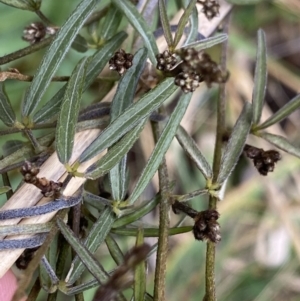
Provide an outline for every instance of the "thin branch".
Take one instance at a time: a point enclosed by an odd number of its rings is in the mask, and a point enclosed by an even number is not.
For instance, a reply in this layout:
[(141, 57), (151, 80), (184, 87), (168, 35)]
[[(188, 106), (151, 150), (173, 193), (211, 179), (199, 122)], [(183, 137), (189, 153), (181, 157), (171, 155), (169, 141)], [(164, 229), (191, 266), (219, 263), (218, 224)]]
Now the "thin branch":
[(2, 57), (0, 57), (0, 65), (3, 65), (20, 58), (35, 52), (49, 45), (53, 41), (54, 37), (55, 36), (51, 36), (51, 37), (45, 39), (39, 42), (9, 54)]
[[(154, 284), (154, 301), (165, 301), (165, 289), (166, 269), (167, 255), (168, 251), (169, 231), (170, 224), (169, 215), (170, 208), (169, 195), (169, 185), (168, 172), (166, 162), (164, 158), (158, 171), (160, 191), (161, 196), (159, 210), (159, 232), (157, 252), (156, 263), (155, 277)], [(160, 125), (156, 123), (152, 123), (153, 131), (155, 140), (157, 141), (159, 137), (160, 133), (159, 129)]]
[(35, 12), (43, 22), (47, 24), (49, 26), (53, 26), (53, 23), (39, 10), (35, 11)]
[[(217, 121), (216, 138), (214, 155), (213, 168), (213, 182), (217, 179), (220, 168), (222, 152), (223, 143), (223, 139), (224, 129), (226, 128), (225, 115), (226, 101), (225, 84), (220, 84), (219, 95), (217, 106)], [(215, 254), (216, 250), (215, 245), (216, 244), (209, 241), (207, 242), (206, 261), (206, 287), (205, 285), (206, 292), (203, 301), (216, 301), (215, 278)], [(221, 61), (221, 66), (223, 70), (226, 70), (227, 52), (228, 44), (227, 40), (222, 44)], [(217, 209), (217, 198), (210, 195), (209, 204), (209, 209)], [(228, 34), (228, 29), (230, 17), (230, 13), (226, 18), (224, 22), (224, 27), (223, 32)]]

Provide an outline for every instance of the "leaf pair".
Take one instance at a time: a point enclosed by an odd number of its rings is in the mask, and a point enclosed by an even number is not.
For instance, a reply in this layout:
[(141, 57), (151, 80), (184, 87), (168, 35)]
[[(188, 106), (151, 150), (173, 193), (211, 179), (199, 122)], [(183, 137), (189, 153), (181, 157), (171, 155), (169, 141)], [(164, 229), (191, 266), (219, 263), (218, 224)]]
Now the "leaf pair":
[(271, 134), (264, 132), (260, 131), (264, 129), (281, 121), (292, 113), (300, 107), (300, 94), (299, 94), (265, 121), (259, 125), (260, 122), (265, 95), (267, 79), (267, 61), (266, 46), (265, 35), (263, 31), (259, 29), (258, 34), (258, 43), (256, 63), (254, 83), (254, 88), (252, 101), (253, 105), (253, 120), (252, 133), (266, 140), (277, 147), (295, 156), (300, 157), (300, 149), (294, 146), (285, 138), (281, 136)]

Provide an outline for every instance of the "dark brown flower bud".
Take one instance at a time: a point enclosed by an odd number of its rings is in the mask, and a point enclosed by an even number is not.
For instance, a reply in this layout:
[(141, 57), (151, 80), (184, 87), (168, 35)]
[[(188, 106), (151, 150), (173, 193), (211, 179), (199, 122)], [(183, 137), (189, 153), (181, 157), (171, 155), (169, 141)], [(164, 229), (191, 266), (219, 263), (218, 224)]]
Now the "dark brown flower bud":
[(163, 51), (165, 52), (159, 54), (156, 56), (157, 62), (157, 69), (163, 71), (168, 71), (172, 69), (177, 63), (177, 59), (175, 54), (173, 54), (167, 50)]
[(215, 17), (219, 15), (219, 11), (220, 5), (217, 0), (198, 0), (197, 2), (203, 6), (202, 11), (209, 20), (210, 20)]
[(111, 70), (115, 70), (122, 76), (125, 72), (128, 69), (132, 66), (133, 56), (132, 54), (128, 53), (127, 53), (122, 49), (121, 49), (115, 53), (113, 57), (109, 60), (109, 67)]
[(275, 167), (275, 163), (277, 163), (281, 158), (281, 156), (279, 152), (274, 150), (265, 151), (262, 149), (257, 148), (253, 146), (249, 145), (246, 144), (244, 148), (244, 152), (246, 156), (252, 160), (254, 165), (261, 175), (262, 175), (266, 176), (269, 172), (273, 172)]
[(24, 29), (22, 39), (31, 43), (32, 44), (34, 44), (40, 41), (46, 36), (47, 32), (47, 27), (41, 22), (36, 22), (32, 23)]
[(214, 243), (218, 243), (221, 239), (220, 229), (219, 222), (218, 224), (217, 220), (219, 217), (219, 213), (215, 210), (210, 209), (208, 210), (199, 212), (195, 218), (194, 217), (195, 223), (193, 228), (193, 232), (196, 240), (208, 240)]

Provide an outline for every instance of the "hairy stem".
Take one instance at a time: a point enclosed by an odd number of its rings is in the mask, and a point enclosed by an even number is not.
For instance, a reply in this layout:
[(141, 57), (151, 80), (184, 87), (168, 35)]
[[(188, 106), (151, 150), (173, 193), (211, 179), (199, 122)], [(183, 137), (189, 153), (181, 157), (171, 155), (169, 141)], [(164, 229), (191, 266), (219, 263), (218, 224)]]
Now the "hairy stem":
[[(216, 136), (214, 156), (213, 165), (213, 182), (217, 179), (219, 173), (221, 161), (224, 129), (226, 128), (225, 116), (226, 102), (225, 84), (220, 84), (218, 101), (217, 106), (217, 121)], [(206, 261), (206, 287), (205, 285), (206, 292), (203, 301), (216, 301), (215, 276), (215, 244), (209, 241), (207, 242)], [(222, 43), (221, 60), (221, 66), (223, 70), (226, 70), (227, 50), (228, 46), (228, 42), (226, 41)], [(217, 198), (210, 195), (209, 204), (209, 209), (217, 209)], [(229, 23), (230, 15), (228, 15), (224, 23), (224, 27), (223, 32), (228, 34), (228, 27)]]
[[(161, 196), (159, 210), (159, 232), (157, 252), (156, 263), (154, 290), (154, 301), (165, 301), (165, 287), (166, 271), (166, 267), (168, 248), (169, 233), (168, 232), (170, 224), (169, 215), (170, 208), (169, 195), (169, 187), (168, 172), (165, 159), (164, 158), (158, 171), (160, 191)], [(155, 141), (157, 141), (160, 135), (159, 124), (152, 122)]]

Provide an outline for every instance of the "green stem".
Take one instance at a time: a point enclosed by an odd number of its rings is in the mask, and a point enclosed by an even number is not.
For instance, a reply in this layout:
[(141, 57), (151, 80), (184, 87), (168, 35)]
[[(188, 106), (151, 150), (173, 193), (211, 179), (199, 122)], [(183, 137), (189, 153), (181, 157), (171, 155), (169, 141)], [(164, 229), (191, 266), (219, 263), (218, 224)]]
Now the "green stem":
[[(225, 116), (226, 104), (226, 99), (225, 84), (220, 84), (218, 101), (217, 106), (217, 120), (216, 137), (214, 154), (213, 167), (213, 183), (217, 178), (219, 173), (221, 162), (224, 129), (226, 128)], [(206, 259), (206, 283), (205, 287), (206, 291), (203, 301), (216, 301), (215, 276), (215, 252), (216, 254), (215, 244), (209, 241), (207, 242)], [(221, 58), (221, 66), (223, 70), (226, 70), (227, 51), (228, 43), (226, 40), (222, 45)], [(215, 196), (210, 196), (209, 201), (209, 209), (216, 209), (218, 200)], [(224, 33), (228, 33), (228, 27), (230, 16), (228, 14), (224, 23)]]
[(44, 48), (50, 44), (54, 38), (53, 36), (52, 36), (37, 43), (19, 50), (9, 54), (2, 57), (0, 57), (0, 65), (3, 65), (20, 58), (35, 52), (43, 48)]
[[(160, 191), (161, 199), (160, 197), (159, 216), (159, 232), (157, 252), (156, 265), (154, 284), (154, 301), (165, 301), (165, 292), (166, 270), (167, 255), (168, 251), (169, 231), (170, 224), (169, 215), (170, 208), (169, 195), (169, 185), (168, 172), (166, 162), (164, 158), (158, 171)], [(155, 123), (152, 123), (153, 130), (155, 141), (157, 141), (160, 135), (159, 124)]]
[(47, 24), (49, 26), (53, 26), (52, 22), (39, 10), (35, 11), (35, 12), (43, 22)]
[(40, 153), (46, 149), (46, 147), (42, 146), (35, 137), (30, 129), (25, 129), (24, 132), (30, 141), (34, 148), (37, 153)]

